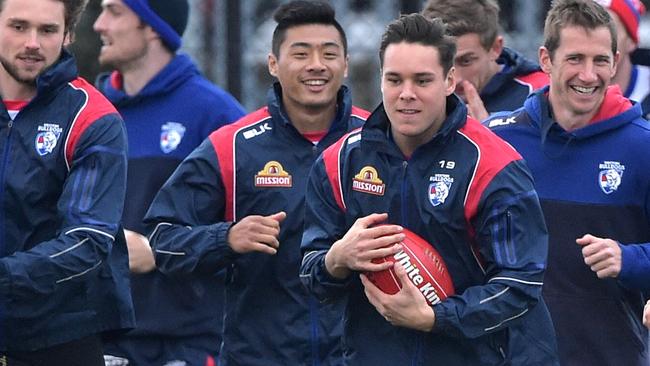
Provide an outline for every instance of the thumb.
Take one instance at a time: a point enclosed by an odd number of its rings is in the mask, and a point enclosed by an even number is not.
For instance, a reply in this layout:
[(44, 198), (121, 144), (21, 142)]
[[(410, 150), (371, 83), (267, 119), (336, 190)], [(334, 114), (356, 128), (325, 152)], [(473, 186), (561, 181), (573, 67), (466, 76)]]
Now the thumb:
[(415, 286), (408, 277), (407, 273), (405, 269), (400, 263), (396, 262), (395, 261), (394, 267), (393, 267), (399, 281), (401, 288), (402, 291), (406, 290), (407, 291), (411, 291), (412, 288), (415, 288)]
[(282, 222), (286, 217), (287, 216), (285, 212), (284, 211), (280, 211), (280, 212), (273, 214), (269, 216), (268, 217), (278, 222)]

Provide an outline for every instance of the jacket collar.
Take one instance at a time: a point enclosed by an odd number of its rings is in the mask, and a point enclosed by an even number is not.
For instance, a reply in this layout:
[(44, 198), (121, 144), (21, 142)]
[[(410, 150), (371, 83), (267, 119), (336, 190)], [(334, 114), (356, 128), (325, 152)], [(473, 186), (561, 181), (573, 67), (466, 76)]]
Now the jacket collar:
[(63, 85), (77, 78), (78, 72), (76, 62), (71, 53), (64, 48), (59, 59), (36, 79), (37, 93), (36, 98), (41, 98), (39, 97), (52, 94), (57, 94), (57, 89)]
[(483, 97), (499, 93), (500, 89), (507, 83), (517, 76), (526, 75), (541, 70), (537, 64), (515, 51), (506, 47), (503, 50), (497, 60), (497, 64), (502, 65), (502, 70), (497, 73), (490, 79), (481, 92), (481, 96)]
[(604, 101), (600, 108), (604, 110), (598, 112), (596, 119), (588, 125), (572, 131), (566, 131), (554, 120), (551, 108), (548, 99), (548, 95), (549, 85), (530, 95), (524, 103), (524, 108), (530, 118), (531, 124), (540, 130), (543, 142), (550, 135), (566, 139), (584, 139), (619, 128), (641, 117), (641, 105), (632, 103), (622, 96), (618, 87), (609, 87), (606, 93)]
[(176, 89), (189, 78), (200, 74), (190, 57), (184, 54), (177, 54), (160, 72), (153, 77), (137, 95), (131, 96), (125, 93), (121, 84), (121, 75), (117, 70), (109, 73), (103, 73), (98, 76), (96, 83), (99, 90), (114, 104), (121, 106), (128, 103), (134, 103), (144, 98), (172, 93)]

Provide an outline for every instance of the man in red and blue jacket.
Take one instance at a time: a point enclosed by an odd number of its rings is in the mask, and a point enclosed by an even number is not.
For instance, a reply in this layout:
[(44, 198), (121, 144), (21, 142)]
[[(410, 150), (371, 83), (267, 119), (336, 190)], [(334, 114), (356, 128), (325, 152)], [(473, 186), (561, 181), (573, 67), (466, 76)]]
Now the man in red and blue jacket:
[(0, 9), (0, 57), (3, 61), (0, 70), (0, 92), (4, 102), (0, 112), (0, 354), (0, 361), (32, 364), (103, 365), (101, 333), (132, 327), (134, 322), (128, 279), (127, 249), (120, 226), (126, 182), (126, 138), (123, 122), (114, 108), (97, 90), (78, 76), (75, 60), (64, 48), (69, 42), (76, 19), (83, 9), (84, 2), (74, 5), (70, 2), (46, 0), (3, 0)]
[(273, 51), (269, 56), (269, 71), (280, 81), (270, 89), (266, 106), (215, 132), (183, 161), (155, 198), (145, 220), (156, 226), (150, 238), (160, 271), (214, 273), (222, 268), (228, 269), (225, 293), (223, 340), (218, 363), (225, 366), (340, 365), (341, 307), (336, 303), (320, 303), (307, 292), (299, 280), (300, 251), (307, 177), (313, 163), (322, 151), (349, 131), (362, 125), (368, 113), (352, 106), (350, 93), (342, 83), (347, 70), (347, 48), (345, 34), (335, 18), (331, 7), (325, 2), (293, 1), (279, 8), (275, 15), (278, 25), (273, 37)]
[[(390, 23), (382, 40), (380, 51), (383, 102), (370, 116), (362, 129), (349, 134), (324, 152), (310, 174), (302, 249), (301, 280), (322, 301), (344, 301), (346, 305), (344, 339), (345, 365), (557, 365), (555, 340), (550, 317), (541, 297), (547, 250), (547, 235), (541, 211), (529, 172), (518, 153), (472, 118), (468, 118), (466, 106), (454, 95), (455, 81), (452, 65), (455, 47), (441, 20), (430, 21), (416, 13)], [(408, 228), (428, 241), (443, 257), (457, 294), (431, 307), (398, 263), (395, 268), (402, 287), (396, 295), (384, 294), (361, 273), (389, 269), (392, 262), (373, 263), (373, 259), (395, 254), (401, 247), (402, 227)]]

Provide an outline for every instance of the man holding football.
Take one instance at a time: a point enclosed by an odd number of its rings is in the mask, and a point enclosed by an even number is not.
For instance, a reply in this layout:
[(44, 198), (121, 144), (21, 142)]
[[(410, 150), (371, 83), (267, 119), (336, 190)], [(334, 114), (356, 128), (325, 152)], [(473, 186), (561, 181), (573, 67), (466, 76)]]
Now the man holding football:
[[(326, 150), (317, 161), (310, 174), (302, 249), (301, 280), (322, 301), (344, 301), (346, 305), (344, 339), (345, 362), (349, 365), (398, 364), (511, 365), (556, 365), (556, 344), (550, 317), (541, 297), (547, 250), (547, 232), (530, 175), (518, 153), (467, 115), (467, 108), (453, 93), (456, 83), (453, 65), (455, 46), (440, 20), (429, 20), (418, 14), (412, 14), (391, 22), (383, 36), (380, 48), (382, 103), (371, 115), (362, 129), (349, 134)], [(392, 266), (391, 262), (375, 263), (371, 260), (399, 253), (404, 237), (405, 227), (427, 240), (444, 259), (457, 294), (430, 306), (399, 264), (394, 265), (402, 289), (392, 296), (384, 293), (362, 273), (382, 271)], [(436, 195), (441, 185), (446, 185), (447, 196)], [(370, 181), (363, 173), (370, 170), (376, 173)]]

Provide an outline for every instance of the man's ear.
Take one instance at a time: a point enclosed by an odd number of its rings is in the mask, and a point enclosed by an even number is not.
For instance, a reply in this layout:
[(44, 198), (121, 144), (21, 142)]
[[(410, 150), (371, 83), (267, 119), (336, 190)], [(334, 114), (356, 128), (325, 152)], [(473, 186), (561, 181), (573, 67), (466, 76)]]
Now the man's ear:
[(503, 36), (498, 35), (495, 39), (492, 45), (489, 50), (488, 50), (490, 54), (490, 58), (492, 61), (496, 61), (501, 54), (503, 50), (504, 46), (504, 41)]
[(542, 46), (539, 49), (538, 53), (539, 61), (540, 66), (543, 72), (550, 75), (551, 71), (552, 61), (550, 53), (546, 47)]
[(269, 53), (267, 57), (267, 61), (269, 73), (272, 76), (277, 78), (278, 70), (278, 62), (276, 57), (272, 52), (270, 53)]
[(614, 55), (612, 68), (611, 77), (613, 78), (616, 73), (619, 62), (621, 58), (621, 54), (620, 51), (617, 51), (615, 55)]
[(70, 31), (66, 31), (64, 37), (63, 43), (63, 47), (66, 47), (70, 45), (73, 41), (73, 36)]
[(457, 81), (456, 82), (455, 71), (455, 67), (452, 66), (448, 72), (445, 79), (446, 87), (445, 92), (447, 96), (451, 95), (455, 90)]

